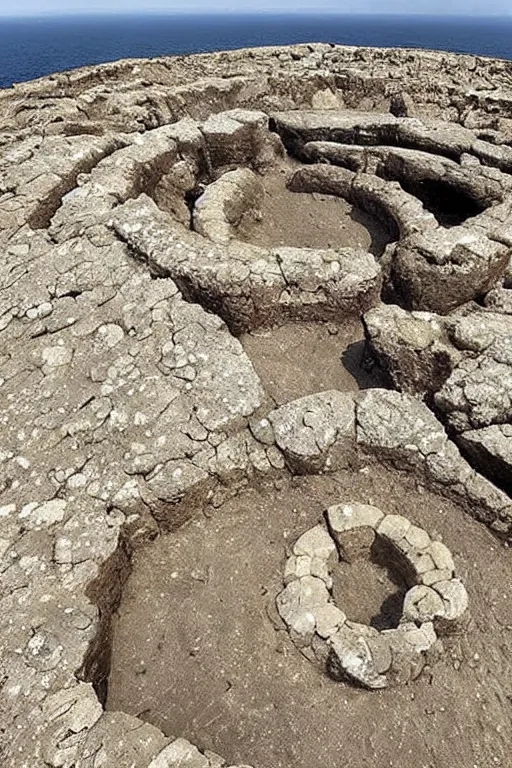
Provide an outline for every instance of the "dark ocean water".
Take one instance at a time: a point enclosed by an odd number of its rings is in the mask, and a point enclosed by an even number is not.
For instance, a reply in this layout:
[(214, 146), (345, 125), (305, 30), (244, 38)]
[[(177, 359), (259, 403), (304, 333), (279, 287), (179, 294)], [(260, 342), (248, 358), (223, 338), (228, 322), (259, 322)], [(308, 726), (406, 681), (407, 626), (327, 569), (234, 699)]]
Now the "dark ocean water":
[(493, 57), (512, 59), (512, 17), (502, 18), (402, 16), (281, 15), (241, 15), (232, 13), (220, 15), (115, 16), (51, 17), (16, 19), (0, 18), (0, 87), (70, 68), (128, 57), (143, 57), (231, 49), (250, 46), (290, 44), (300, 42), (329, 42), (354, 45), (395, 47), (417, 47), (480, 54)]

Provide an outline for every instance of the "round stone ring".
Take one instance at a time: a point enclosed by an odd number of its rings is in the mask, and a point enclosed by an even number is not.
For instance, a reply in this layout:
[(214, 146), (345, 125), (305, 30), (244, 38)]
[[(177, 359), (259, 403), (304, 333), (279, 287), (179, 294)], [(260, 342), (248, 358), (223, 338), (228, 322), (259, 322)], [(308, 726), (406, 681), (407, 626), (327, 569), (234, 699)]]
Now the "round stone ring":
[[(464, 630), (468, 619), (468, 600), (465, 586), (456, 577), (452, 554), (443, 543), (431, 539), (428, 533), (402, 516), (393, 514), (386, 515), (376, 507), (357, 503), (333, 505), (326, 512), (326, 526), (320, 524), (306, 531), (295, 543), (285, 566), (284, 577), (285, 588), (277, 597), (277, 608), (294, 642), (307, 657), (322, 664), (332, 678), (348, 679), (370, 689), (384, 688), (391, 684), (404, 683), (418, 676), (427, 662), (442, 650), (440, 636)], [(335, 605), (332, 596), (332, 571), (340, 560), (351, 563), (361, 558), (384, 564), (408, 586), (397, 627), (379, 631), (374, 627), (350, 621), (340, 606)]]

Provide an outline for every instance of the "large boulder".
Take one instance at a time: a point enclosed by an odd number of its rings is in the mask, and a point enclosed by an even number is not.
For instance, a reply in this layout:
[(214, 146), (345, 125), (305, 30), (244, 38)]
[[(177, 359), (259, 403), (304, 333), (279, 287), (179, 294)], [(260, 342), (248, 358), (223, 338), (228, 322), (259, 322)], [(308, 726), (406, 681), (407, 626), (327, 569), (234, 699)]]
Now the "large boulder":
[(455, 227), (448, 230), (441, 228), (425, 234), (414, 234), (399, 242), (394, 248), (391, 261), (390, 279), (396, 292), (407, 309), (428, 311), (446, 314), (461, 305), (488, 292), (499, 280), (505, 271), (509, 260), (509, 248), (505, 245), (464, 227)]
[(368, 350), (372, 354), (388, 377), (393, 387), (401, 391), (431, 399), (434, 393), (439, 390), (451, 373), (454, 366), (460, 357), (460, 353), (449, 343), (439, 317), (433, 314), (408, 312), (397, 306), (383, 304), (368, 311), (364, 316), (364, 324)]
[(283, 453), (288, 466), (295, 472), (302, 474), (339, 470), (353, 465), (355, 458), (355, 403), (352, 395), (334, 390), (307, 396), (291, 402), (271, 412), (268, 417), (274, 429), (276, 443)]

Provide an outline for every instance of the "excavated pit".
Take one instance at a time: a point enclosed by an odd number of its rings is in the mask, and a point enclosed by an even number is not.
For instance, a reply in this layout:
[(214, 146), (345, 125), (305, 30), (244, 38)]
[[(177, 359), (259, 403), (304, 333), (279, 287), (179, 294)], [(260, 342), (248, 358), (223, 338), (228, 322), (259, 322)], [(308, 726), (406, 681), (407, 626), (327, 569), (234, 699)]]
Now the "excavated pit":
[(430, 211), (441, 225), (447, 228), (458, 226), (468, 219), (478, 215), (487, 208), (462, 190), (448, 184), (428, 179), (408, 180), (401, 178), (400, 183), (403, 189), (420, 200), (423, 204), (426, 210)]
[(340, 561), (332, 573), (333, 583), (332, 592), (335, 605), (342, 606), (349, 620), (381, 630), (396, 628), (401, 618), (403, 599), (408, 587), (403, 575), (395, 568), (391, 567), (377, 554), (370, 559), (359, 559), (352, 563)]
[(377, 219), (340, 197), (318, 193), (294, 192), (288, 188), (287, 183), (300, 164), (291, 159), (281, 167), (262, 176), (264, 195), (258, 219), (248, 216), (239, 225), (238, 232), (241, 239), (252, 244), (269, 248), (283, 246), (326, 249), (342, 247), (351, 247), (370, 252), (376, 257), (380, 257), (390, 240), (388, 232)]
[[(487, 757), (496, 749), (489, 737), (500, 740), (508, 725), (507, 692), (512, 680), (508, 657), (512, 649), (512, 634), (503, 628), (512, 623), (512, 612), (505, 587), (512, 576), (507, 554), (488, 533), (453, 504), (426, 490), (410, 477), (368, 463), (357, 473), (339, 472), (331, 476), (288, 479), (283, 477), (228, 500), (222, 507), (190, 521), (174, 534), (163, 536), (136, 554), (119, 610), (113, 620), (113, 650), (107, 709), (135, 714), (172, 736), (183, 735), (201, 748), (223, 754), (229, 763), (248, 762), (262, 768), (306, 768), (318, 764), (331, 768), (346, 764), (406, 765), (421, 768), (431, 760), (440, 765), (467, 766), (485, 743)], [(410, 687), (393, 688), (371, 695), (331, 680), (295, 648), (275, 609), (275, 597), (282, 588), (282, 570), (287, 551), (302, 532), (322, 520), (324, 508), (345, 498), (378, 503), (385, 512), (402, 514), (440, 536), (452, 550), (471, 595), (472, 610), (477, 619), (469, 634), (444, 640), (445, 654)], [(376, 565), (337, 567), (334, 588), (339, 602), (353, 619), (392, 625), (401, 601), (401, 589)], [(439, 732), (450, 733), (450, 739), (439, 739)]]
[(241, 335), (240, 340), (270, 398), (278, 405), (309, 394), (330, 389), (352, 391), (385, 385), (384, 377), (366, 356), (364, 334), (360, 321), (348, 321), (342, 324), (302, 322), (290, 323), (276, 328), (259, 330)]

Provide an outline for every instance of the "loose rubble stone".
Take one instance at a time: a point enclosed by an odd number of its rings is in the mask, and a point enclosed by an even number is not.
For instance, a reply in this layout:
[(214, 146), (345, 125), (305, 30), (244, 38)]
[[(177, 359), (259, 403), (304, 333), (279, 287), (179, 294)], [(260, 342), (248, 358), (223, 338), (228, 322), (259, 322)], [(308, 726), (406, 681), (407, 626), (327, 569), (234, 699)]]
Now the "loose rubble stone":
[(332, 665), (337, 664), (347, 676), (363, 686), (372, 689), (381, 689), (387, 687), (386, 677), (377, 673), (374, 666), (371, 651), (365, 638), (356, 634), (349, 629), (342, 627), (331, 639)]

